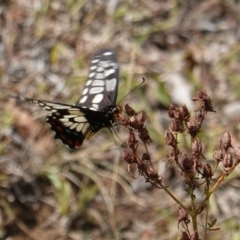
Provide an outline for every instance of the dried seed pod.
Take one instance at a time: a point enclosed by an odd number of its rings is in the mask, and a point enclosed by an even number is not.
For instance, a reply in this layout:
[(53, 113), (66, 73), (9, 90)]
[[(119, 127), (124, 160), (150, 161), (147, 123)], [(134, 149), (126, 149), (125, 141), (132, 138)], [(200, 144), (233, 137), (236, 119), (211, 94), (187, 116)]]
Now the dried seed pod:
[(182, 114), (184, 120), (187, 121), (189, 120), (190, 116), (190, 114), (187, 107), (185, 106), (187, 105), (182, 105), (180, 108), (180, 110)]
[(207, 180), (211, 179), (212, 177), (212, 170), (210, 164), (209, 165), (208, 163), (204, 165), (203, 168), (203, 178)]
[(170, 104), (168, 110), (168, 115), (170, 118), (174, 118), (174, 113), (176, 109), (173, 105)]
[(240, 162), (240, 146), (237, 146), (235, 150), (235, 155), (237, 163), (238, 162)]
[(178, 224), (182, 223), (180, 222), (189, 223), (189, 221), (188, 214), (186, 210), (180, 207), (179, 206), (178, 217)]
[(177, 141), (175, 137), (174, 136), (171, 131), (166, 131), (165, 136), (166, 141), (167, 145), (169, 145), (173, 146), (177, 145)]
[(215, 150), (213, 158), (217, 161), (217, 163), (221, 162), (223, 160), (224, 156), (224, 155), (221, 149), (217, 149), (219, 150)]
[(187, 155), (185, 155), (184, 159), (183, 157), (182, 165), (183, 169), (187, 172), (191, 172), (189, 171), (193, 170), (194, 162), (192, 158)]
[(125, 161), (130, 164), (134, 161), (132, 161), (133, 159), (132, 154), (127, 151), (128, 150), (123, 150), (122, 152), (122, 156)]
[(183, 231), (181, 235), (180, 240), (191, 240), (187, 232), (185, 231)]
[(132, 130), (129, 130), (129, 134), (128, 138), (127, 145), (134, 150), (136, 150), (138, 143), (138, 139), (137, 141), (135, 135)]
[(231, 142), (231, 134), (230, 136), (229, 132), (228, 132), (224, 133), (224, 134), (222, 142), (224, 149), (226, 150), (230, 147), (232, 147)]
[(127, 104), (125, 106), (125, 110), (128, 116), (134, 116), (135, 114), (135, 113), (134, 109)]
[(146, 120), (146, 114), (145, 116), (144, 112), (140, 112), (136, 114), (136, 118), (138, 123), (139, 123), (140, 126), (143, 126)]
[(195, 156), (200, 156), (202, 152), (202, 146), (201, 142), (198, 138), (194, 140), (192, 144), (192, 154)]
[(193, 97), (192, 100), (195, 101), (199, 101), (200, 103), (201, 108), (206, 112), (215, 112), (215, 110), (214, 110), (212, 105), (211, 100), (206, 91), (207, 90), (202, 90), (197, 92), (197, 97)]
[(146, 160), (149, 161), (151, 160), (151, 159), (150, 155), (147, 153), (143, 153), (142, 157), (142, 161)]
[(170, 124), (170, 128), (173, 132), (177, 132), (182, 133), (184, 130), (184, 126), (182, 122), (183, 121), (176, 120), (174, 119)]
[(139, 137), (144, 143), (148, 142), (152, 142), (152, 139), (151, 139), (148, 131), (145, 127), (140, 130), (139, 131)]
[(174, 118), (179, 120), (182, 121), (183, 120), (183, 116), (181, 111), (178, 109), (177, 108), (174, 112)]
[(189, 134), (193, 137), (195, 137), (197, 134), (199, 130), (199, 126), (195, 120), (193, 119), (191, 119), (187, 122), (187, 126)]
[(230, 153), (226, 153), (223, 160), (224, 171), (227, 173), (229, 173), (229, 172), (231, 169), (233, 165), (232, 155)]

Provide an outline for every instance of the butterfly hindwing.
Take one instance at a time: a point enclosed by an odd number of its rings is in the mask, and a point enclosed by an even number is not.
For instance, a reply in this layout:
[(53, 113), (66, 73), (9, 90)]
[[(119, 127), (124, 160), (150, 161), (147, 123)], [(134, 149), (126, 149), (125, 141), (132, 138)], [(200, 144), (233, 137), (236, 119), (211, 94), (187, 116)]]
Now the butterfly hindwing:
[(97, 111), (101, 111), (105, 106), (109, 104), (116, 103), (118, 84), (119, 79), (118, 78), (118, 66), (115, 53), (111, 50), (107, 49), (104, 49), (97, 52), (94, 57), (91, 63), (89, 74), (84, 88), (82, 93), (82, 97), (74, 104), (76, 105), (84, 107)]
[[(63, 143), (67, 145), (71, 148), (75, 148), (80, 146), (85, 138), (91, 138), (87, 136), (92, 135), (90, 124), (85, 116), (91, 114), (92, 110), (87, 109), (66, 104), (62, 104), (49, 101), (44, 101), (26, 98), (20, 97), (14, 97), (20, 100), (26, 101), (37, 104), (41, 107), (50, 112), (50, 113), (47, 117), (46, 121), (51, 125), (51, 129), (56, 133), (55, 138), (60, 139)], [(95, 115), (97, 113), (94, 111)]]

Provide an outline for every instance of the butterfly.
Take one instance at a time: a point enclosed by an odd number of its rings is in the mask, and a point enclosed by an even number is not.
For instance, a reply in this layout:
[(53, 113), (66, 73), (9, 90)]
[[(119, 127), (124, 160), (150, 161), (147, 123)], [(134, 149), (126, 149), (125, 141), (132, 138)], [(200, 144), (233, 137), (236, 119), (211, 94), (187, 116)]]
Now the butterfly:
[(80, 147), (85, 139), (89, 139), (102, 128), (111, 128), (116, 123), (122, 107), (116, 105), (116, 101), (117, 95), (119, 78), (118, 73), (118, 65), (115, 53), (111, 50), (107, 49), (102, 49), (95, 54), (91, 62), (88, 78), (82, 93), (82, 97), (73, 105), (59, 103), (55, 102), (26, 98), (18, 96), (13, 97), (25, 101), (37, 104), (41, 107), (50, 112), (45, 120), (50, 124), (51, 128), (55, 133), (55, 138), (60, 140), (70, 148), (73, 149)]

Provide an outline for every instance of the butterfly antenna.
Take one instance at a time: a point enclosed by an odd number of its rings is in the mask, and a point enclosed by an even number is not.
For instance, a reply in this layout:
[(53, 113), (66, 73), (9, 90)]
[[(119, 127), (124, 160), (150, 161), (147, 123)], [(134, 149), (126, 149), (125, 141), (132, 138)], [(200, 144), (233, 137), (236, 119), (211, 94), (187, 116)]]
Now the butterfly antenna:
[(120, 105), (121, 102), (129, 95), (138, 88), (145, 83), (145, 79), (146, 78), (142, 77), (142, 82), (135, 87), (126, 95), (120, 100), (118, 104)]

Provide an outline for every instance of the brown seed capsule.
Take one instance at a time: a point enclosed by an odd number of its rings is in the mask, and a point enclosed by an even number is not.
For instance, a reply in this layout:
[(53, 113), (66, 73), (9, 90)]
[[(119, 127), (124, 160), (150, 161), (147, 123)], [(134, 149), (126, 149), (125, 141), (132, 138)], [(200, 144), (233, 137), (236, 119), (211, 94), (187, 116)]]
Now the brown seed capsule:
[(174, 146), (178, 143), (177, 142), (174, 136), (171, 131), (166, 131), (165, 137), (167, 145), (170, 145)]
[(184, 120), (187, 121), (188, 121), (189, 117), (190, 119), (190, 114), (186, 106), (187, 105), (182, 105), (180, 108), (180, 110), (182, 114)]
[(152, 142), (152, 139), (151, 139), (148, 131), (145, 127), (143, 128), (139, 131), (139, 137), (144, 143), (148, 142)]
[(157, 171), (152, 168), (153, 167), (148, 167), (147, 171), (148, 175), (151, 179), (158, 179), (159, 176), (158, 175)]
[(191, 171), (193, 169), (194, 163), (193, 159), (187, 155), (185, 155), (185, 157), (183, 159), (182, 163), (183, 169), (187, 172)]
[(223, 160), (223, 156), (224, 157), (221, 149), (217, 150), (215, 150), (213, 158), (214, 158), (217, 162), (218, 163)]
[(200, 111), (195, 111), (194, 119), (197, 124), (200, 125), (203, 121), (205, 117), (204, 111), (198, 110)]
[(130, 164), (132, 163), (132, 154), (125, 150), (122, 151), (122, 156), (125, 161)]
[(230, 147), (232, 147), (231, 142), (231, 134), (230, 136), (229, 132), (228, 132), (224, 133), (224, 134), (222, 143), (225, 150), (226, 150)]
[(236, 161), (239, 162), (240, 162), (240, 146), (237, 146), (235, 152)]
[(186, 231), (182, 231), (180, 238), (180, 240), (190, 240), (190, 238), (187, 232)]
[(174, 117), (175, 119), (179, 119), (181, 122), (183, 120), (183, 116), (181, 111), (178, 109), (177, 108), (174, 112)]
[(184, 127), (182, 122), (178, 120), (176, 120), (174, 119), (170, 124), (170, 129), (174, 132), (180, 132), (180, 133), (184, 131)]
[(207, 90), (201, 90), (197, 92), (197, 97), (193, 97), (192, 100), (195, 101), (199, 101), (200, 103), (201, 108), (206, 112), (215, 112), (215, 110), (214, 110), (212, 105), (211, 100), (206, 91)]
[(134, 109), (127, 104), (125, 106), (125, 110), (128, 116), (132, 116), (136, 114), (135, 113)]
[(149, 161), (151, 160), (151, 159), (150, 155), (147, 153), (143, 153), (142, 157), (142, 161), (146, 160)]
[(189, 222), (188, 215), (187, 211), (184, 209), (180, 207), (179, 206), (178, 217), (178, 223), (184, 222), (187, 223)]
[(169, 105), (168, 115), (170, 118), (174, 118), (174, 113), (176, 108), (172, 105)]
[(229, 172), (233, 165), (233, 162), (232, 157), (230, 153), (226, 153), (223, 160), (224, 171), (227, 173)]
[(129, 134), (128, 138), (127, 145), (134, 150), (136, 150), (138, 144), (138, 140), (136, 140), (135, 135), (132, 130), (129, 130)]
[(213, 178), (212, 177), (212, 171), (211, 167), (208, 163), (204, 165), (203, 168), (203, 177), (208, 180), (209, 179)]
[(194, 137), (197, 135), (199, 129), (198, 126), (197, 122), (193, 119), (190, 119), (187, 123), (188, 131), (191, 136)]
[(202, 152), (202, 146), (201, 142), (198, 138), (194, 140), (192, 144), (192, 154), (195, 156), (200, 156)]

